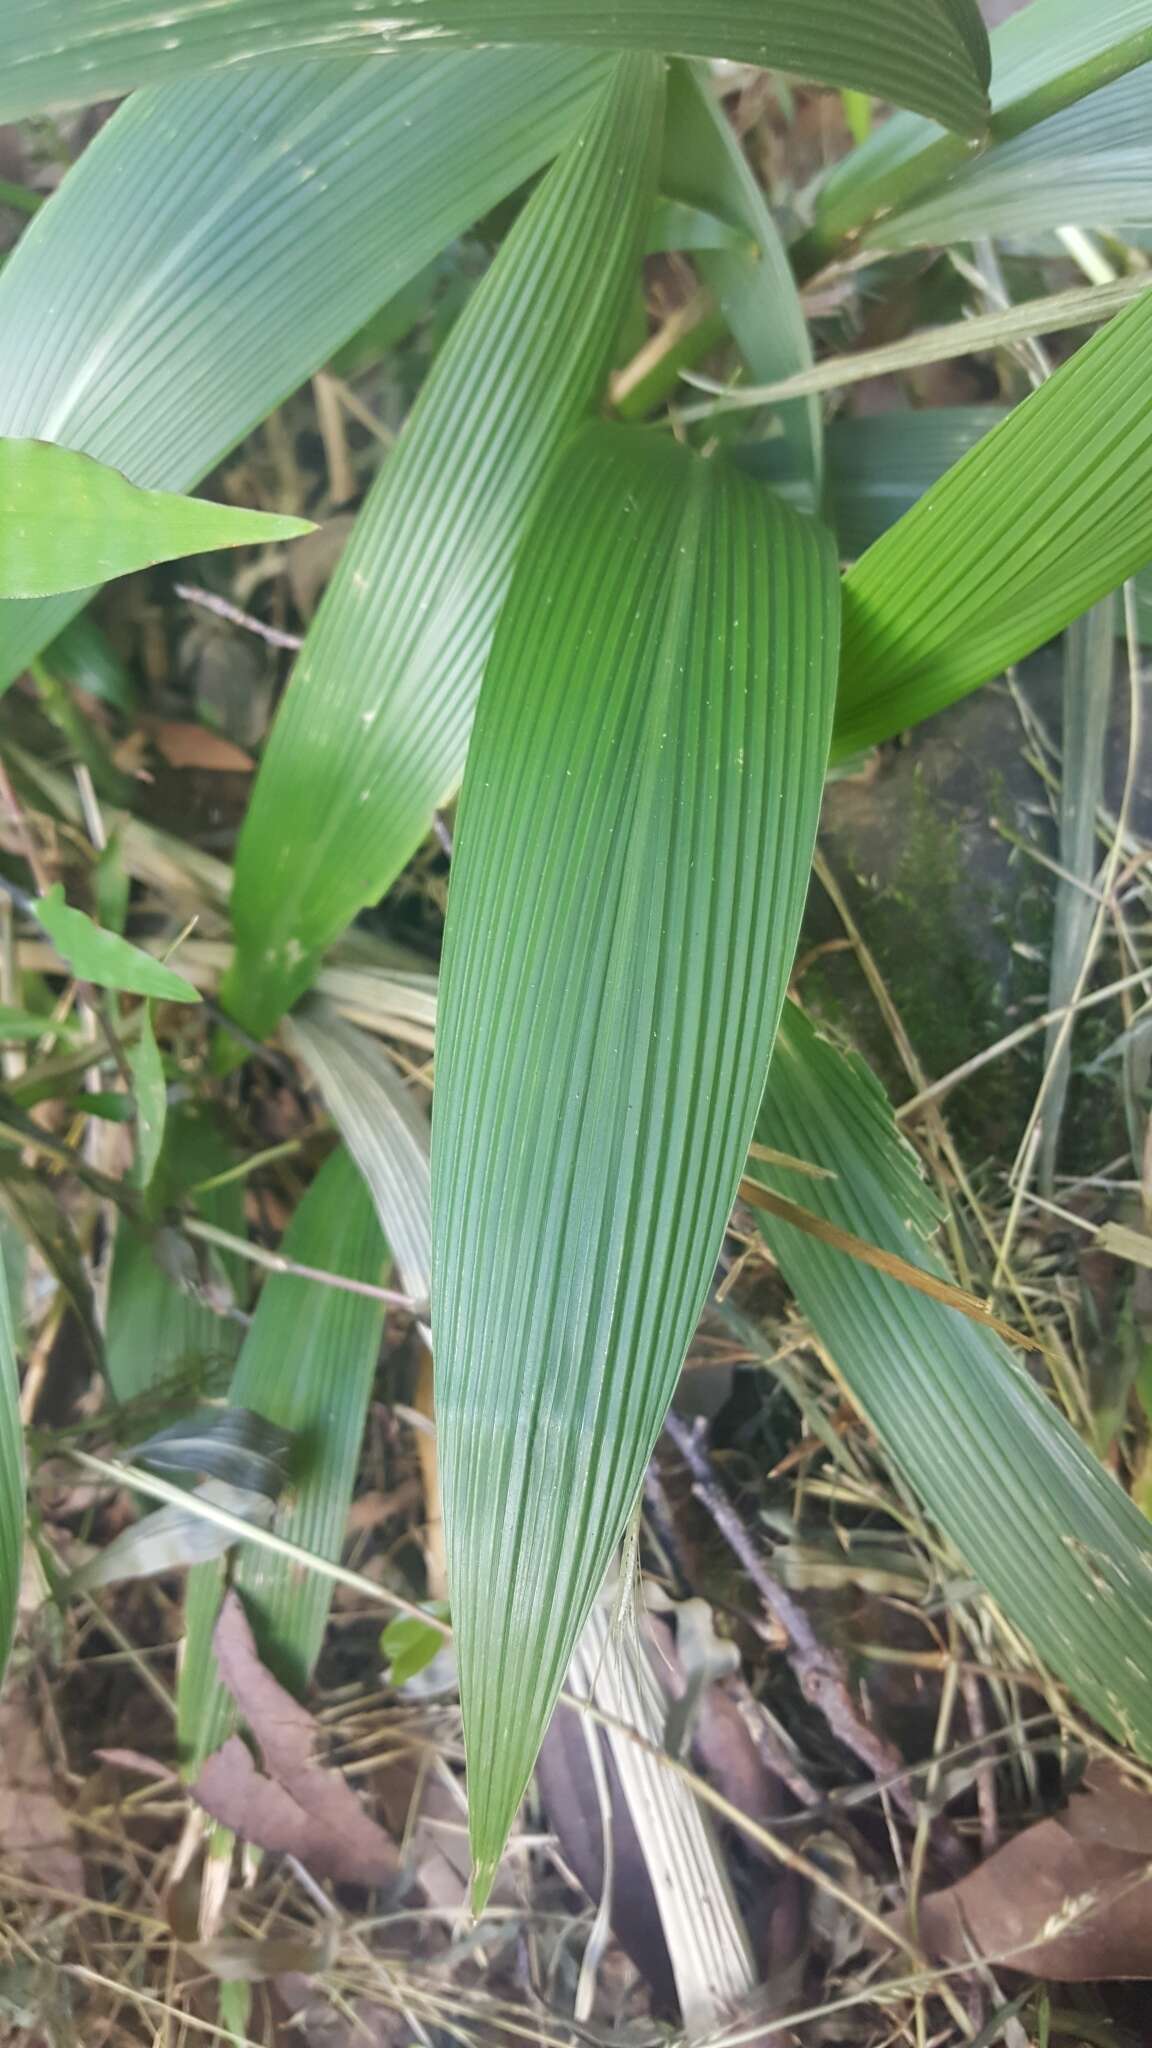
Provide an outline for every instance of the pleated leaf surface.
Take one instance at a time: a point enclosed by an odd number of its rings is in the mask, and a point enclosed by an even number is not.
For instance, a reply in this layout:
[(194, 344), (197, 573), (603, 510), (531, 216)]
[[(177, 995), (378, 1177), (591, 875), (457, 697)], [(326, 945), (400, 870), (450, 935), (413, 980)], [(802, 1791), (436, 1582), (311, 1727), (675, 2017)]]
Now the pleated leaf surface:
[(737, 472), (640, 430), (589, 427), (559, 462), (520, 560), (487, 670), (464, 786), (446, 934), (433, 1123), (433, 1331), (450, 1587), (464, 1707), (476, 1897), (485, 1895), (569, 1658), (632, 1506), (708, 1287), (752, 1130), (804, 903), (827, 749), (837, 640), (837, 574), (829, 537)]

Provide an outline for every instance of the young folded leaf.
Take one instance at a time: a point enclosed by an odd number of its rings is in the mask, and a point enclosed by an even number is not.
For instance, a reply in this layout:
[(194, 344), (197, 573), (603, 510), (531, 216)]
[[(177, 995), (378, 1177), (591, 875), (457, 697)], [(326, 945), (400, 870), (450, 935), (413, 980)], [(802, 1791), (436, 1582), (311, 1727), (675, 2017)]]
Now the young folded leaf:
[[(402, 64), (297, 62), (249, 68), (135, 95), (101, 130), (6, 259), (0, 278), (0, 433), (66, 443), (115, 466), (150, 488), (186, 491), (448, 243), (549, 160), (569, 137), (606, 73), (607, 61), (594, 53), (527, 49), (446, 55), (410, 52)], [(76, 596), (0, 603), (0, 684), (10, 682), (82, 602)]]
[(433, 810), (458, 788), (492, 630), (541, 478), (600, 392), (639, 259), (656, 180), (663, 102), (663, 68), (651, 57), (621, 59), (581, 130), (528, 204), (430, 376), (395, 452), (378, 479), (306, 642), (269, 742), (239, 842), (233, 905), (238, 957), (221, 994), (226, 1007), (249, 1031), (262, 1036), (314, 977), (318, 955), (401, 871), (430, 827)]
[[(264, 1287), (234, 1373), (228, 1400), (235, 1407), (251, 1409), (293, 1435), (299, 1445), (290, 1499), (275, 1517), (276, 1532), (324, 1558), (339, 1558), (383, 1329), (382, 1304), (292, 1275), (275, 1275)], [(306, 1684), (323, 1638), (332, 1594), (331, 1582), (316, 1573), (302, 1578), (297, 1565), (251, 1544), (237, 1550), (231, 1575), (259, 1637), (262, 1656), (282, 1682), (298, 1693)], [(302, 1263), (371, 1283), (382, 1279), (387, 1253), (367, 1188), (350, 1156), (342, 1149), (333, 1154), (309, 1187), (284, 1238), (284, 1253)], [(218, 1678), (211, 1643), (223, 1587), (216, 1567), (206, 1566), (191, 1575), (186, 1602), (187, 1635), (178, 1696), (178, 1734), (184, 1754), (198, 1761), (217, 1747), (232, 1724), (228, 1698)]]
[[(869, 1421), (957, 1550), (983, 1581), (1008, 1620), (1092, 1714), (1122, 1739), (1152, 1759), (1152, 1529), (1003, 1344), (967, 1319), (765, 1213), (764, 1234), (804, 1312)], [(843, 1057), (789, 1004), (783, 1018), (756, 1136), (766, 1145), (805, 1152), (837, 1178), (803, 1182), (786, 1169), (760, 1169), (778, 1192), (796, 1196), (828, 1220), (922, 1266), (935, 1262), (914, 1226), (923, 1223), (923, 1204), (908, 1178), (907, 1153), (880, 1085), (859, 1059)]]
[(166, 560), (204, 551), (292, 539), (314, 530), (310, 521), (227, 506), (174, 494), (139, 489), (118, 471), (73, 450), (42, 440), (0, 438), (0, 598), (33, 598), (68, 592)]
[(829, 83), (855, 86), (933, 116), (964, 133), (978, 132), (985, 114), (989, 66), (988, 41), (974, 0), (432, 0), (396, 8), (384, 19), (366, 14), (363, 0), (279, 0), (271, 12), (263, 0), (184, 0), (170, 23), (142, 16), (138, 0), (52, 0), (8, 0), (0, 31), (0, 120), (70, 99), (89, 100), (210, 67), (320, 48), (324, 56), (388, 53), (432, 39), (460, 44), (527, 43), (595, 44), (729, 59), (778, 68)]
[(451, 1602), (460, 1662), (477, 1900), (484, 1900), (568, 1660), (627, 1519), (708, 1287), (751, 1135), (804, 902), (828, 743), (837, 641), (837, 576), (829, 537), (736, 472), (643, 432), (593, 426), (566, 452), (540, 505), (495, 637), (464, 783), (446, 936), (433, 1132), (433, 1323)]
[(4, 1261), (0, 1258), (0, 1683), (3, 1678), (15, 1625), (23, 1552), (25, 1513), (25, 1460), (15, 1336)]
[(844, 639), (835, 746), (837, 758), (891, 735), (959, 698), (1044, 642), (1147, 562), (1152, 552), (1152, 296), (1151, 288), (1106, 326), (947, 473), (857, 561), (844, 578)]

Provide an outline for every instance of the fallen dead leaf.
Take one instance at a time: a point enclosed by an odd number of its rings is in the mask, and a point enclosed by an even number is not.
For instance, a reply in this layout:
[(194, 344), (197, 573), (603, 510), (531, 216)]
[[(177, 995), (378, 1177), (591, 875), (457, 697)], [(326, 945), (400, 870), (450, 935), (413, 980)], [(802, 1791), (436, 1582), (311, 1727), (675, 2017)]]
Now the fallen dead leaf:
[(285, 1690), (259, 1660), (252, 1632), (238, 1595), (227, 1594), (213, 1639), (221, 1677), (258, 1742), (265, 1770), (260, 1770), (242, 1738), (234, 1735), (206, 1761), (192, 1787), (193, 1796), (211, 1816), (257, 1846), (295, 1855), (314, 1875), (375, 1886), (394, 1882), (400, 1870), (395, 1844), (363, 1808), (340, 1773), (317, 1766), (313, 1754), (318, 1730), (309, 1712)]
[(923, 1947), (938, 1961), (960, 1963), (976, 1956), (1020, 1968), (1032, 1976), (1066, 1982), (1152, 1978), (1152, 1793), (1127, 1781), (1117, 1766), (1103, 1760), (1094, 1764), (1062, 1815), (1030, 1826), (953, 1887), (926, 1896), (919, 1905), (918, 1932)]
[(172, 720), (148, 719), (143, 722), (157, 751), (171, 768), (251, 774), (255, 764), (250, 754), (231, 740), (198, 723)]
[(18, 1867), (41, 1884), (82, 1899), (86, 1892), (84, 1864), (74, 1848), (69, 1819), (55, 1791), (51, 1765), (28, 1694), (13, 1684), (0, 1704), (0, 1854), (6, 1865)]

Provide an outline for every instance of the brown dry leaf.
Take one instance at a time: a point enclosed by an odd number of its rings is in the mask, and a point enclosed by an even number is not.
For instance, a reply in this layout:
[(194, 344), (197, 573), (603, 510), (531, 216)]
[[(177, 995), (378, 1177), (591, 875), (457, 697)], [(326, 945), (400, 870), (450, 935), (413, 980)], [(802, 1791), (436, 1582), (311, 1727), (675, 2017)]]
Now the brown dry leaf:
[(292, 1853), (316, 1875), (371, 1885), (388, 1884), (398, 1876), (399, 1858), (393, 1842), (364, 1811), (351, 1787), (338, 1772), (321, 1768), (312, 1759), (317, 1730), (311, 1714), (285, 1690), (259, 1660), (252, 1632), (238, 1595), (228, 1593), (213, 1637), (220, 1675), (257, 1740), (266, 1770), (260, 1771), (241, 1737), (233, 1736), (205, 1763), (191, 1790), (208, 1814), (261, 1848)]
[(8, 1866), (17, 1866), (37, 1882), (74, 1897), (83, 1897), (86, 1892), (84, 1866), (74, 1847), (69, 1820), (54, 1788), (52, 1769), (29, 1697), (18, 1686), (12, 1686), (0, 1705), (0, 1856)]
[(255, 765), (251, 756), (231, 740), (197, 723), (147, 718), (143, 722), (157, 751), (171, 768), (251, 774)]
[(922, 1946), (938, 1961), (959, 1963), (975, 1956), (1007, 1962), (1033, 1976), (1067, 1982), (1152, 1978), (1152, 1793), (1126, 1781), (1116, 1765), (1098, 1761), (1059, 1819), (1047, 1819), (1025, 1830), (956, 1885), (922, 1899), (917, 1926)]

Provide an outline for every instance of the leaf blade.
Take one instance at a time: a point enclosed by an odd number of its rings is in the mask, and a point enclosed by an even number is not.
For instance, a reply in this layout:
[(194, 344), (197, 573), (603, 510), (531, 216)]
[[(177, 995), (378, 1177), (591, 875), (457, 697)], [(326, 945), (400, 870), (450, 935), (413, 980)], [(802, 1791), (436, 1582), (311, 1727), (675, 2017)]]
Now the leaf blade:
[(886, 737), (954, 701), (1052, 636), (1147, 562), (1152, 547), (1152, 420), (1145, 399), (1152, 359), (1152, 293), (1146, 291), (976, 445), (850, 568), (844, 579), (844, 643), (835, 750), (838, 757)]
[(74, 96), (86, 100), (185, 72), (314, 49), (356, 57), (367, 48), (386, 54), (434, 39), (468, 45), (508, 42), (588, 44), (729, 59), (790, 71), (831, 84), (852, 85), (933, 115), (964, 132), (976, 132), (982, 123), (989, 67), (988, 42), (974, 0), (873, 0), (865, 7), (834, 0), (779, 0), (769, 9), (759, 0), (586, 0), (438, 0), (370, 21), (352, 0), (281, 0), (273, 18), (252, 0), (187, 0), (172, 13), (170, 35), (157, 37), (153, 17), (134, 0), (12, 0), (0, 34), (0, 119)]
[(118, 935), (95, 924), (85, 913), (66, 903), (62, 884), (57, 883), (33, 903), (35, 916), (76, 978), (118, 991), (184, 1003), (200, 1003), (200, 994), (187, 979)]
[(655, 60), (620, 59), (588, 119), (525, 210), (438, 361), (396, 449), (381, 471), (305, 644), (264, 755), (239, 843), (232, 905), (238, 956), (222, 992), (225, 1005), (249, 1031), (262, 1035), (313, 978), (320, 951), (393, 882), (430, 827), (433, 810), (459, 786), (477, 694), (495, 621), (535, 494), (551, 460), (596, 399), (639, 254), (655, 177), (663, 94)]
[(15, 1628), (23, 1556), (26, 1478), (16, 1343), (6, 1270), (0, 1259), (0, 1681), (7, 1663)]
[[(1147, 1756), (1152, 1755), (1152, 1633), (1152, 1538), (1146, 1521), (1003, 1346), (972, 1322), (835, 1253), (777, 1219), (765, 1217), (763, 1231), (803, 1309), (873, 1426), (947, 1535), (983, 1581), (1011, 1623), (1099, 1720)], [(888, 1161), (901, 1142), (881, 1088), (860, 1060), (845, 1060), (789, 1005), (757, 1130), (762, 1142), (781, 1147), (800, 1137), (837, 1179), (803, 1183), (804, 1201), (831, 1221), (922, 1265), (930, 1262), (924, 1243), (908, 1230), (888, 1177)], [(774, 1171), (771, 1180), (784, 1192), (791, 1177)]]
[(116, 469), (45, 440), (0, 437), (0, 598), (36, 598), (83, 590), (85, 586), (174, 558), (219, 549), (292, 539), (314, 530), (312, 521), (221, 505), (176, 494), (140, 490)]
[[(181, 83), (136, 95), (108, 122), (22, 237), (0, 275), (0, 433), (58, 441), (127, 472), (142, 486), (185, 491), (472, 221), (539, 169), (566, 140), (605, 71), (603, 58), (560, 50), (520, 50), (451, 55), (409, 54), (401, 65), (298, 62)], [(10, 681), (75, 612), (79, 598), (0, 603), (0, 682)]]
[[(445, 952), (433, 1129), (433, 1327), (450, 1586), (464, 1706), (477, 1897), (483, 1899), (573, 1645), (627, 1516), (705, 1293), (749, 1138), (798, 927), (822, 779), (836, 636), (834, 563), (817, 529), (724, 467), (639, 433), (593, 427), (562, 458), (525, 546), (489, 663), (461, 806)], [(791, 763), (782, 810), (767, 781), (784, 749)]]

